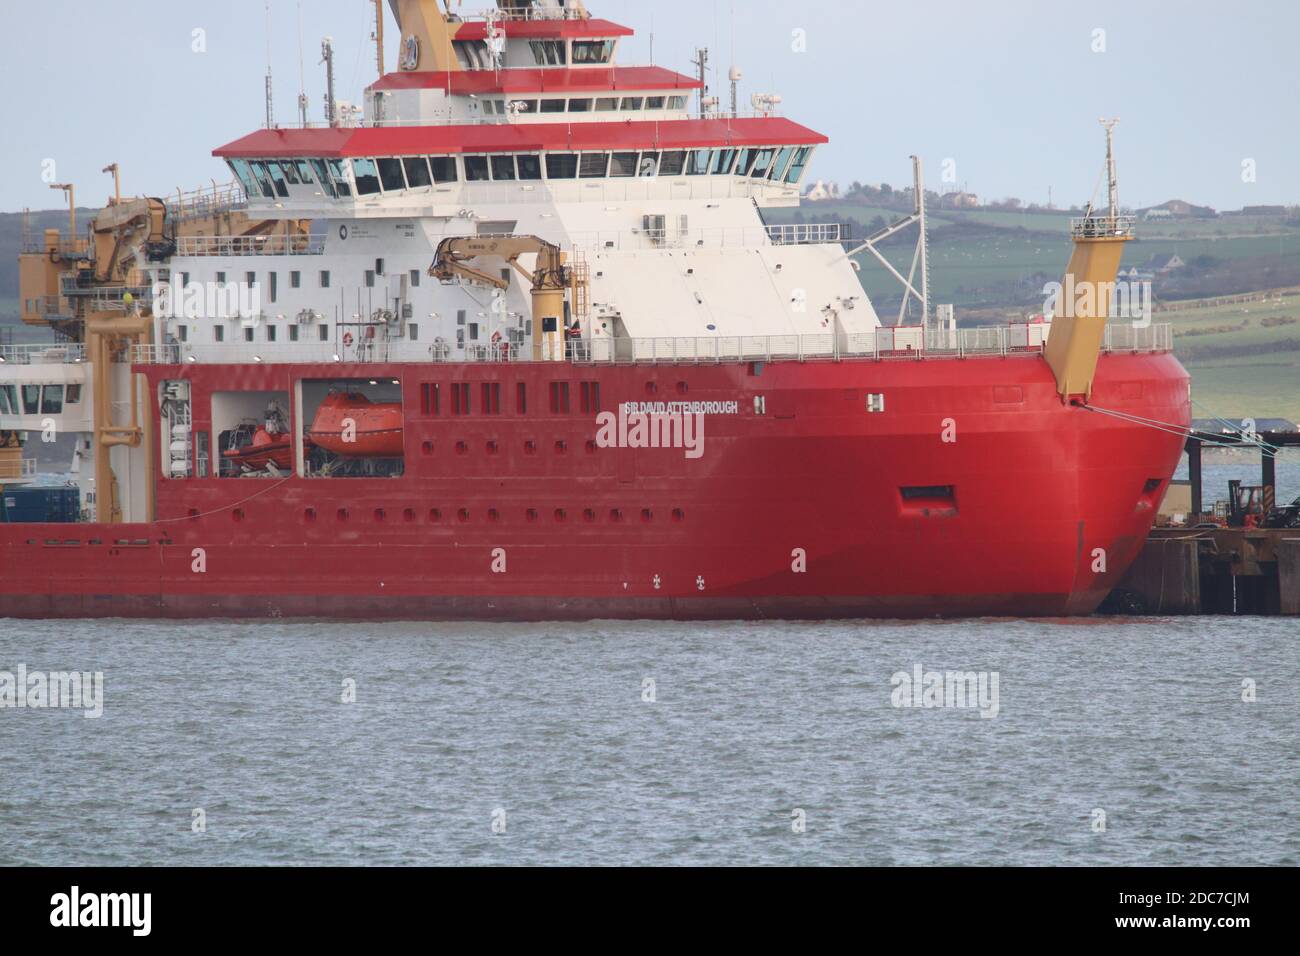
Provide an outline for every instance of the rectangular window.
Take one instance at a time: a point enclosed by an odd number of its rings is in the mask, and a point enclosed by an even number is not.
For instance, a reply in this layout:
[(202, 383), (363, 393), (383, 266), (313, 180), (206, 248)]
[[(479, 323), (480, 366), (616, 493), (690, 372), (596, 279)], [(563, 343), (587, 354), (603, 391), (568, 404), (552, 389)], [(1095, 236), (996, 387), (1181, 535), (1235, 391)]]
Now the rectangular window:
[(427, 159), (420, 157), (409, 157), (402, 160), (407, 183), (410, 189), (426, 188), (431, 185), (430, 171)]
[(23, 413), (27, 415), (32, 415), (39, 414), (41, 386), (37, 385), (22, 385)]
[(453, 400), (453, 406), (452, 410), (454, 415), (461, 416), (470, 414), (470, 385), (467, 383), (455, 383), (451, 385)]
[(599, 64), (608, 63), (612, 57), (615, 44), (615, 40), (574, 40), (572, 44), (572, 63), (576, 65), (581, 64)]
[(657, 97), (647, 97), (645, 103), (645, 109), (650, 110), (660, 110), (664, 108), (665, 104), (665, 97), (659, 96)]
[(358, 195), (373, 195), (380, 193), (380, 183), (377, 166), (373, 159), (354, 159), (351, 161)]
[(775, 152), (774, 148), (765, 148), (758, 150), (755, 161), (750, 173), (751, 178), (765, 179), (768, 174)]
[(440, 383), (423, 383), (421, 387), (421, 413), (427, 417), (440, 415)]
[(330, 337), (330, 329), (328, 324), (322, 324), (318, 329), (318, 339), (322, 342), (327, 342)]
[(622, 97), (621, 109), (625, 111), (638, 111), (642, 109), (643, 97)]
[(251, 326), (247, 326), (243, 330), (245, 342), (250, 343), (254, 342), (254, 338), (255, 328)]
[(215, 274), (215, 280), (218, 285), (224, 285), (226, 281), (226, 271), (217, 271)]
[(47, 385), (42, 388), (41, 403), (41, 414), (61, 414), (63, 409), (63, 401), (64, 387), (60, 385)]
[(421, 271), (418, 269), (412, 269), (410, 272), (410, 287), (419, 287), (420, 285)]
[(541, 102), (541, 108), (540, 112), (544, 114), (549, 113), (560, 113), (565, 112), (566, 105), (566, 101), (562, 99), (543, 99)]
[(602, 178), (606, 176), (609, 163), (609, 153), (583, 153), (581, 157), (579, 174), (581, 178)]
[(612, 154), (609, 175), (615, 178), (632, 177), (636, 175), (638, 154), (634, 152), (616, 152)]
[(250, 289), (256, 285), (256, 272), (250, 271), (246, 273), (246, 284)]
[(67, 386), (65, 398), (65, 404), (74, 405), (79, 403), (81, 399), (81, 385), (77, 384), (71, 384)]
[(796, 152), (785, 177), (786, 184), (797, 184), (802, 176), (811, 152), (811, 147), (801, 147)]
[(188, 327), (185, 325), (177, 325), (177, 337), (180, 342), (184, 343), (188, 341)]
[(470, 341), (477, 341), (479, 337), (479, 323), (470, 323), (468, 327), (469, 331), (469, 337)]
[(347, 198), (351, 196), (351, 187), (345, 159), (332, 159), (328, 161), (331, 177), (333, 179), (335, 188), (340, 198)]
[(772, 168), (770, 174), (770, 178), (774, 181), (780, 181), (784, 174), (788, 163), (794, 150), (794, 147), (785, 147), (780, 151)]
[(706, 175), (710, 167), (711, 151), (707, 149), (700, 149), (691, 151), (688, 158), (686, 173), (688, 175)]
[(428, 160), (433, 181), (438, 184), (447, 183), (453, 183), (458, 181), (457, 166), (457, 159), (453, 156), (430, 156)]
[(377, 275), (382, 276), (386, 274), (385, 261), (382, 257), (375, 260), (375, 271)]
[(592, 100), (589, 98), (574, 98), (569, 100), (568, 105), (568, 111), (572, 113), (581, 112), (590, 112), (592, 108)]
[(600, 394), (600, 383), (583, 381), (580, 388), (582, 412), (596, 414), (601, 411)]
[(523, 416), (527, 411), (527, 385), (523, 382), (518, 382), (516, 390), (516, 413)]
[(365, 270), (365, 286), (372, 289), (375, 285), (375, 274), (374, 270)]
[(330, 270), (321, 270), (319, 274), (319, 284), (320, 288), (330, 288)]
[(577, 173), (578, 159), (577, 153), (551, 153), (546, 156), (547, 174), (548, 178), (557, 180), (574, 179)]
[(466, 323), (467, 314), (466, 310), (457, 310), (457, 326), (464, 326)]
[(214, 342), (220, 343), (224, 342), (225, 336), (224, 334), (225, 330), (223, 326), (218, 325), (213, 327)]
[(312, 159), (310, 162), (315, 174), (316, 179), (326, 194), (331, 198), (337, 198), (338, 194), (325, 162), (320, 159)]
[(484, 156), (465, 156), (464, 160), (466, 181), (472, 182), (477, 181), (488, 181), (489, 175), (488, 157)]
[(710, 172), (714, 175), (729, 175), (735, 158), (735, 150), (729, 149), (721, 149), (715, 151), (713, 161)]
[(515, 177), (514, 158), (510, 155), (497, 155), (491, 157), (491, 169), (493, 181), (513, 181)]
[(734, 175), (744, 177), (748, 175), (756, 157), (756, 151), (750, 148), (743, 148), (738, 151), (738, 158), (733, 170)]
[(595, 111), (601, 112), (618, 111), (620, 101), (618, 97), (603, 97), (595, 99)]
[(667, 107), (670, 110), (685, 110), (687, 107), (687, 97), (680, 95), (669, 97)]
[(296, 289), (301, 287), (301, 271), (291, 271), (290, 276), (291, 288)]
[(525, 154), (516, 156), (518, 176), (519, 180), (537, 181), (542, 179), (542, 173), (540, 157), (535, 154)]
[(659, 171), (660, 176), (676, 176), (682, 174), (685, 167), (686, 155), (685, 151), (665, 151), (662, 155)]
[(300, 335), (300, 327), (296, 324), (292, 324), (288, 326), (289, 338), (290, 342), (298, 342)]
[(17, 392), (14, 385), (0, 385), (0, 414), (13, 415), (19, 414), (17, 400)]
[(490, 415), (500, 415), (501, 387), (499, 383), (485, 382), (481, 386), (483, 413)]
[(266, 328), (266, 341), (274, 343), (277, 339), (277, 326), (269, 323)]
[(407, 337), (409, 341), (418, 341), (418, 324), (414, 323), (409, 323), (407, 327)]
[(551, 382), (549, 386), (550, 396), (550, 409), (553, 414), (568, 414), (570, 410), (569, 393), (569, 382)]
[(403, 172), (403, 165), (400, 159), (392, 158), (382, 158), (377, 161), (381, 182), (385, 191), (394, 192), (399, 192), (406, 189), (406, 183)]

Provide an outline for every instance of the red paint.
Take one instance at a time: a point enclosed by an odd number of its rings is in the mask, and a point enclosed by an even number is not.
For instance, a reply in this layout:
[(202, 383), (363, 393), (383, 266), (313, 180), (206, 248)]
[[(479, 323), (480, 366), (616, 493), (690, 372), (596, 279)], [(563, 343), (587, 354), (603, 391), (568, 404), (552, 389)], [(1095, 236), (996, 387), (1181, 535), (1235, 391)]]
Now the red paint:
[[(130, 525), (0, 525), (0, 616), (323, 616), (348, 618), (507, 619), (1042, 615), (1090, 613), (1118, 581), (1144, 541), (1154, 515), (1144, 490), (1149, 479), (1167, 482), (1179, 459), (1183, 438), (1061, 403), (1041, 356), (956, 360), (807, 362), (673, 366), (601, 366), (476, 364), (141, 366), (151, 382), (184, 377), (192, 383), (195, 430), (210, 428), (210, 396), (231, 389), (292, 392), (297, 379), (396, 378), (403, 382), (405, 471), (399, 478), (171, 479), (157, 476), (157, 523)], [(595, 444), (595, 410), (550, 413), (547, 396), (551, 382), (598, 382), (606, 411), (625, 401), (736, 401), (740, 414), (707, 416), (703, 458), (688, 460), (680, 449), (600, 449)], [(1099, 361), (1092, 403), (1182, 426), (1190, 421), (1187, 374), (1171, 354), (1105, 354)], [(472, 415), (423, 415), (421, 384), (470, 383)], [(483, 415), (478, 401), (482, 382), (501, 383), (501, 415)], [(917, 507), (901, 490), (943, 488), (935, 507)], [(885, 413), (865, 412), (866, 393), (885, 393)], [(516, 384), (528, 388), (528, 414), (515, 414)], [(492, 574), (493, 549), (506, 550), (507, 573)], [(794, 548), (807, 553), (807, 573), (792, 571)], [(940, 440), (947, 418), (955, 419), (957, 442)], [(1106, 550), (1106, 572), (1092, 573), (1096, 548)], [(199, 547), (205, 552), (206, 574), (191, 570)], [(762, 395), (768, 414), (755, 415), (753, 398)]]
[[(571, 38), (614, 38), (634, 35), (632, 29), (605, 19), (587, 18), (581, 19), (547, 20), (505, 20), (497, 23), (497, 29), (509, 38), (543, 39), (550, 38), (560, 39)], [(455, 30), (454, 39), (458, 41), (469, 41), (486, 39), (487, 25), (485, 21), (474, 21), (460, 24)]]
[(340, 129), (260, 130), (214, 151), (215, 156), (226, 158), (338, 157), (367, 157), (492, 152), (525, 152), (551, 150), (678, 149), (713, 147), (813, 145), (829, 142), (826, 137), (783, 117), (752, 117), (729, 119), (617, 122), (539, 123), (508, 123), (477, 125)]

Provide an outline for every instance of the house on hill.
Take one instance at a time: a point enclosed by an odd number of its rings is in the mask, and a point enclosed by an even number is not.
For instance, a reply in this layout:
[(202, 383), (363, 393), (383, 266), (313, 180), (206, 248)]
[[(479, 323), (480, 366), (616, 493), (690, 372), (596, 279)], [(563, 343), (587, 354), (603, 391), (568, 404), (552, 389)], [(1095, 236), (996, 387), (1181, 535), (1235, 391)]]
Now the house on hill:
[(1177, 199), (1173, 199), (1159, 205), (1137, 211), (1146, 219), (1213, 218), (1217, 218), (1218, 214), (1212, 207), (1199, 206)]
[(821, 180), (817, 180), (809, 189), (805, 195), (805, 199), (812, 202), (831, 200), (839, 197), (839, 189), (837, 183)]

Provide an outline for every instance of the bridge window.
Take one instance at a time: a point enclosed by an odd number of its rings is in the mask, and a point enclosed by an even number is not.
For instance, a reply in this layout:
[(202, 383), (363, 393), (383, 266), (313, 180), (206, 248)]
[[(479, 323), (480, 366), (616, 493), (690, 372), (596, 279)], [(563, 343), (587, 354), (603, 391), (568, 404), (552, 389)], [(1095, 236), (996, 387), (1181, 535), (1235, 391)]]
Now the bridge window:
[(534, 114), (538, 112), (538, 100), (510, 100), (509, 105), (516, 113), (523, 114)]
[(572, 44), (572, 61), (573, 65), (586, 64), (602, 64), (610, 62), (613, 56), (615, 40), (574, 40)]
[(811, 152), (811, 147), (801, 147), (795, 153), (785, 178), (786, 184), (797, 184), (802, 177), (805, 168)]
[(776, 150), (772, 148), (763, 148), (758, 151), (750, 175), (754, 178), (766, 178), (768, 174)]
[(632, 177), (636, 175), (638, 152), (614, 152), (612, 156), (612, 161), (609, 172), (610, 176), (616, 178)]
[(685, 167), (686, 155), (685, 151), (665, 151), (662, 156), (659, 168), (659, 176), (674, 176), (681, 175)]
[(590, 112), (592, 108), (592, 100), (589, 98), (573, 98), (568, 101), (568, 112)]
[(510, 155), (491, 156), (491, 169), (493, 181), (514, 181), (515, 177), (515, 168), (514, 157)]
[(664, 108), (665, 104), (665, 97), (660, 96), (658, 97), (647, 97), (645, 103), (645, 110), (660, 110)]
[(251, 173), (252, 173), (264, 198), (275, 198), (275, 190), (264, 163), (257, 161), (252, 161), (249, 165)]
[(67, 385), (65, 397), (65, 404), (72, 405), (78, 404), (81, 399), (81, 385), (77, 384)]
[(567, 65), (567, 48), (566, 41), (560, 40), (534, 40), (529, 43), (538, 66), (562, 66)]
[(464, 156), (465, 175), (466, 181), (489, 181), (489, 173), (488, 160), (486, 156)]
[(585, 153), (582, 154), (579, 174), (580, 178), (604, 178), (607, 174), (609, 163), (609, 153)]
[(63, 400), (64, 389), (62, 385), (47, 385), (42, 388), (41, 409), (41, 414), (62, 414)]
[(548, 179), (573, 179), (577, 176), (578, 157), (575, 153), (551, 153), (546, 156), (547, 173)]
[(438, 184), (458, 182), (456, 157), (450, 156), (429, 156), (428, 161), (433, 181)]
[(772, 168), (771, 173), (771, 179), (778, 182), (781, 180), (793, 152), (793, 147), (785, 147), (780, 151)]
[(736, 164), (733, 171), (735, 175), (743, 177), (748, 176), (757, 154), (755, 150), (751, 148), (743, 148), (738, 150), (738, 156)]
[(620, 101), (618, 97), (602, 97), (595, 100), (595, 110), (601, 112), (618, 111)]
[(687, 97), (679, 95), (668, 98), (668, 103), (667, 108), (670, 110), (685, 110), (687, 107)]
[(341, 159), (332, 159), (328, 161), (330, 174), (339, 197), (346, 198), (351, 197), (351, 188), (349, 175), (347, 171), (346, 161)]
[(284, 160), (276, 164), (282, 172), (289, 185), (301, 185), (302, 181), (295, 163), (291, 160)]
[(622, 97), (621, 109), (625, 111), (638, 111), (642, 109), (643, 97)]
[(352, 164), (358, 195), (373, 195), (381, 192), (377, 166), (373, 159), (352, 159)]
[(541, 160), (539, 155), (533, 154), (524, 154), (516, 157), (519, 180), (542, 180)]
[(551, 113), (561, 113), (565, 111), (566, 103), (565, 99), (544, 99), (540, 101), (541, 107), (540, 112), (544, 114)]
[(288, 198), (288, 181), (283, 169), (279, 163), (272, 161), (267, 161), (265, 165), (269, 175), (274, 185), (275, 190), (278, 196), (284, 198)]
[(324, 160), (318, 159), (312, 159), (310, 162), (315, 173), (315, 178), (325, 192), (332, 198), (337, 198), (338, 194)]
[(735, 150), (729, 149), (722, 149), (715, 151), (712, 165), (710, 170), (713, 175), (726, 175), (730, 173), (735, 156)]
[(382, 185), (385, 191), (394, 192), (402, 191), (407, 188), (401, 160), (393, 158), (382, 158), (377, 161), (379, 173)]
[(710, 167), (711, 151), (707, 149), (691, 150), (687, 159), (686, 175), (706, 175)]
[(430, 176), (428, 162), (424, 157), (409, 157), (402, 160), (407, 182), (410, 189), (425, 188), (430, 186), (432, 182)]

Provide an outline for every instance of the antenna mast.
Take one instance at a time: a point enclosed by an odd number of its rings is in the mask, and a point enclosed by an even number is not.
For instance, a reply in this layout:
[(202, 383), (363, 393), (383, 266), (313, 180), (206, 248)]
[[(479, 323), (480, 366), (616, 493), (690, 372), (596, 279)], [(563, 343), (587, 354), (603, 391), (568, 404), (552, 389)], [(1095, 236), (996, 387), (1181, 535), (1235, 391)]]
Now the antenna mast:
[(272, 66), (271, 45), (271, 5), (270, 0), (266, 0), (265, 6), (266, 14), (267, 70), (265, 80), (265, 94), (266, 124), (267, 128), (274, 128), (273, 95)]
[(305, 72), (303, 48), (302, 13), (301, 0), (298, 0), (297, 10), (298, 20), (298, 36), (300, 71), (300, 89), (298, 97), (299, 121), (301, 126), (305, 128), (309, 125), (308, 116), (308, 98), (305, 91)]
[(699, 93), (699, 112), (702, 117), (705, 113), (708, 96), (707, 75), (709, 52), (707, 48), (699, 48), (696, 52), (696, 58), (691, 62), (696, 66), (701, 87)]
[(332, 45), (332, 37), (326, 36), (322, 41), (322, 62), (327, 66), (327, 85), (325, 102), (326, 108), (326, 119), (329, 126), (334, 127), (338, 125), (335, 92), (334, 67), (334, 53)]
[(374, 0), (375, 28), (372, 37), (376, 44), (376, 60), (378, 75), (382, 78), (386, 73), (384, 51), (384, 33), (383, 0)]
[(1113, 150), (1113, 130), (1119, 121), (1118, 118), (1103, 118), (1099, 120), (1106, 132), (1106, 142), (1109, 214), (1109, 218), (1114, 221), (1119, 213), (1118, 187), (1115, 161)]

